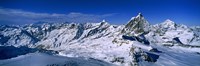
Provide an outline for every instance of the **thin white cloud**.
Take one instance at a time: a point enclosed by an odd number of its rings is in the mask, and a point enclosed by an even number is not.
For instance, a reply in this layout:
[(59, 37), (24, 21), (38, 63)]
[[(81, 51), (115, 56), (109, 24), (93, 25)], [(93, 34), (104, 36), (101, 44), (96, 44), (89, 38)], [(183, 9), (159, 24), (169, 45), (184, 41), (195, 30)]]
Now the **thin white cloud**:
[(47, 13), (39, 13), (31, 12), (15, 9), (0, 8), (0, 24), (28, 24), (37, 22), (41, 21), (48, 22), (76, 22), (80, 23), (87, 22), (98, 22), (107, 17), (109, 17), (115, 15), (115, 13), (107, 14), (99, 15), (89, 14), (85, 14), (81, 13), (73, 12), (66, 14), (59, 14), (55, 13), (51, 14)]

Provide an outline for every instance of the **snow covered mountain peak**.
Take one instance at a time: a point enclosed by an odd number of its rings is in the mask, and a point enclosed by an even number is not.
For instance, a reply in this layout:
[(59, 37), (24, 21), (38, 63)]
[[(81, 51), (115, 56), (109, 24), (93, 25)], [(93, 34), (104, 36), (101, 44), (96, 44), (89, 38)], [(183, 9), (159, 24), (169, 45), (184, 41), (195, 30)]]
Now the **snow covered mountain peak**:
[(166, 20), (162, 23), (159, 24), (160, 29), (161, 28), (168, 29), (172, 30), (170, 29), (176, 29), (177, 25), (177, 24), (169, 19)]
[(175, 25), (175, 22), (174, 22), (169, 19), (166, 20), (161, 24), (169, 26), (171, 25)]
[(172, 20), (168, 19), (166, 19), (165, 22), (174, 22)]
[(140, 18), (143, 17), (142, 13), (138, 13), (138, 16), (137, 14), (136, 18)]
[(132, 33), (137, 36), (138, 35), (145, 33), (148, 33), (149, 31), (150, 24), (148, 22), (143, 16), (140, 12), (136, 17), (130, 18), (132, 19), (128, 22), (129, 23), (125, 25), (124, 31), (127, 31), (124, 33), (132, 34)]
[[(168, 19), (166, 20), (162, 23), (154, 25), (153, 24), (153, 29), (150, 29), (153, 31), (154, 35), (158, 35), (160, 36), (159, 41), (157, 37), (155, 40), (156, 40), (156, 43), (161, 43), (166, 44), (168, 43), (175, 44), (177, 43), (173, 43), (174, 39), (178, 39), (178, 42), (181, 44), (189, 45), (190, 44), (195, 40), (193, 39), (197, 39), (194, 37), (195, 33), (194, 32), (196, 31), (192, 31), (191, 28), (190, 28), (185, 25), (181, 24), (177, 24), (174, 22)], [(155, 36), (150, 36), (150, 38), (154, 37)]]

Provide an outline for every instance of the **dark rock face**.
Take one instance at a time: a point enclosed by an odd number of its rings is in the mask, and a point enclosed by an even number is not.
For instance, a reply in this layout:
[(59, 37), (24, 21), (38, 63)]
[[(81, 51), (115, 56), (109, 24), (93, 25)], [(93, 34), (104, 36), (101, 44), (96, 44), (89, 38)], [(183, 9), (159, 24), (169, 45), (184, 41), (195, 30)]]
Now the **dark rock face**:
[(156, 62), (159, 57), (160, 56), (152, 53), (144, 52), (146, 53), (142, 56), (144, 56), (144, 60), (150, 62)]
[(137, 41), (146, 45), (149, 45), (150, 43), (144, 36), (143, 34), (139, 36), (132, 36), (122, 35), (122, 38), (126, 40)]
[(149, 45), (151, 43), (145, 38), (144, 34), (142, 34), (136, 37), (137, 41), (146, 45)]
[(84, 31), (84, 26), (85, 25), (81, 24), (78, 26), (78, 30), (75, 37), (74, 36), (73, 41), (75, 39), (79, 39), (83, 33)]
[(173, 38), (173, 43), (184, 44), (178, 39), (180, 38), (177, 37)]

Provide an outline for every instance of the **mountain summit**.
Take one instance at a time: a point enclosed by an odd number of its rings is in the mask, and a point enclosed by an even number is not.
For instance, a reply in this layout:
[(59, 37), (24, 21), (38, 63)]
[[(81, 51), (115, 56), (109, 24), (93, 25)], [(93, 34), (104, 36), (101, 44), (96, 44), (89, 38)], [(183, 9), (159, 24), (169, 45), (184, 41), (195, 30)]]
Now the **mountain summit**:
[(177, 24), (169, 19), (166, 20), (162, 23), (161, 24), (162, 27), (171, 29), (175, 29), (177, 25)]
[(124, 29), (126, 33), (131, 34), (129, 35), (133, 34), (136, 35), (136, 36), (141, 34), (148, 33), (149, 32), (149, 28), (150, 26), (148, 22), (143, 16), (140, 12), (137, 16), (132, 18), (128, 23), (129, 24), (126, 24)]

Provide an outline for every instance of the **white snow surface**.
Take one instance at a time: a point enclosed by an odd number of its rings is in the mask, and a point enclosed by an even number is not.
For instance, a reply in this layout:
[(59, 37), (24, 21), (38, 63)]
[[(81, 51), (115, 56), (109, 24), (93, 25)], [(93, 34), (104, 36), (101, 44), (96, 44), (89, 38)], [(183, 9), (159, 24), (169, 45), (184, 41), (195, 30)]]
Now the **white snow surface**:
[(59, 66), (113, 66), (115, 65), (105, 62), (94, 59), (79, 57), (75, 58), (71, 58), (62, 56), (54, 55), (50, 55), (42, 53), (29, 53), (31, 54), (23, 55), (22, 55), (18, 57), (5, 60), (0, 60), (0, 66), (54, 66), (52, 65), (56, 66), (54, 65)]

